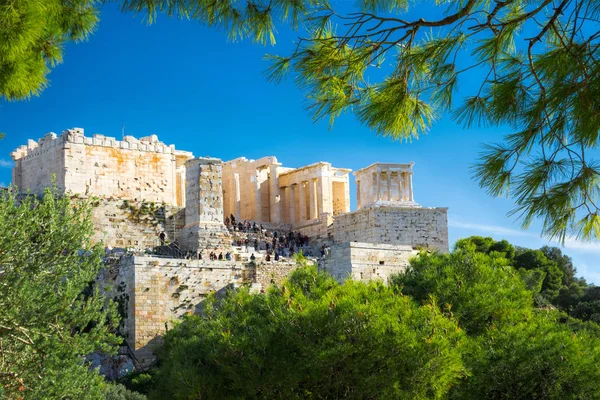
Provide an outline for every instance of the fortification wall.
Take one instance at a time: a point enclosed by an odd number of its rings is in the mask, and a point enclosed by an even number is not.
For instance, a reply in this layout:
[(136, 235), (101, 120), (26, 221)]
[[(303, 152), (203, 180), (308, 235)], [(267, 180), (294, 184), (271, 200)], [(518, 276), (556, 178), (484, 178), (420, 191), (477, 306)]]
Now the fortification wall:
[(12, 174), (13, 182), (20, 190), (24, 191), (28, 190), (36, 194), (41, 194), (44, 189), (52, 186), (53, 175), (55, 175), (55, 183), (58, 188), (63, 191), (65, 190), (65, 176), (63, 172), (65, 168), (65, 154), (63, 149), (65, 141), (66, 135), (62, 135), (59, 137), (53, 133), (49, 133), (38, 141), (28, 140), (28, 145), (20, 147), (10, 154), (14, 161)]
[(144, 366), (150, 365), (155, 359), (153, 351), (161, 342), (161, 335), (178, 319), (187, 314), (201, 312), (203, 302), (210, 293), (224, 291), (227, 287), (241, 284), (248, 281), (247, 274), (254, 274), (245, 264), (232, 261), (209, 261), (138, 256), (123, 256), (118, 265), (118, 270), (101, 276), (99, 282), (101, 286), (117, 288), (107, 293), (118, 300), (124, 319), (123, 324), (123, 333), (128, 343), (133, 350), (139, 362)]
[(331, 247), (327, 255), (321, 260), (320, 267), (329, 273), (340, 282), (349, 278), (360, 281), (379, 280), (386, 281), (393, 274), (403, 272), (409, 264), (409, 259), (418, 253), (409, 246), (377, 244), (371, 243), (348, 242), (340, 244), (336, 244)]
[(178, 170), (178, 158), (191, 158), (192, 154), (185, 152), (177, 152), (173, 145), (167, 146), (154, 135), (139, 140), (127, 135), (123, 141), (101, 135), (85, 138), (83, 129), (75, 128), (64, 132), (59, 136), (49, 133), (37, 142), (30, 140), (27, 146), (21, 146), (11, 154), (15, 163), (13, 174), (14, 183), (22, 190), (29, 190), (35, 193), (41, 193), (43, 189), (51, 185), (51, 176), (55, 174), (57, 186), (66, 192), (83, 195), (93, 195), (106, 198), (131, 199), (143, 200), (183, 206), (181, 169)]
[(260, 262), (255, 268), (255, 276), (254, 281), (258, 284), (260, 288), (264, 289), (268, 288), (272, 284), (280, 285), (298, 266), (294, 259), (286, 261), (268, 262)]
[(223, 261), (195, 260), (125, 255), (118, 262), (114, 262), (98, 276), (97, 284), (107, 296), (117, 301), (123, 318), (120, 329), (142, 366), (149, 366), (155, 359), (153, 351), (161, 343), (161, 336), (178, 319), (187, 314), (201, 313), (204, 301), (210, 293), (224, 294), (227, 289), (246, 283), (252, 285), (255, 291), (267, 287), (272, 283), (281, 283), (289, 273), (297, 267), (293, 261), (288, 262), (249, 264), (245, 262)]
[(330, 230), (336, 243), (351, 242), (360, 242), (411, 246), (415, 248), (436, 249), (442, 252), (449, 252), (447, 213), (447, 208), (404, 207), (379, 205), (372, 207), (367, 207), (357, 211), (336, 216)]
[(92, 219), (95, 229), (93, 240), (97, 242), (102, 241), (106, 247), (148, 249), (160, 245), (159, 234), (164, 231), (168, 241), (176, 241), (181, 235), (184, 225), (183, 208), (149, 202), (138, 202), (126, 200), (99, 199), (92, 201)]

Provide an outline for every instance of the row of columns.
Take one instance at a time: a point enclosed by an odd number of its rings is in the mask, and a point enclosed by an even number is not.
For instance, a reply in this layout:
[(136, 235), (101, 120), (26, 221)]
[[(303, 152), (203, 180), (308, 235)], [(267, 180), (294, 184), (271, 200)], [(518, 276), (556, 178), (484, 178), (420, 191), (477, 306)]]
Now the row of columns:
[[(413, 173), (411, 172), (394, 171), (389, 169), (382, 170), (378, 168), (376, 175), (376, 200), (382, 200), (382, 185), (385, 185), (387, 197), (387, 201), (392, 201), (392, 173), (397, 172), (397, 182), (399, 194), (399, 201), (407, 201), (414, 202), (413, 188), (412, 177)], [(385, 182), (382, 182), (382, 174), (386, 173), (386, 178)]]
[[(285, 197), (285, 204), (288, 206), (289, 214), (284, 222), (293, 223), (316, 219), (321, 212), (320, 207), (319, 198), (322, 194), (323, 190), (322, 185), (322, 178), (317, 178), (292, 184), (289, 186), (281, 188)], [(296, 196), (298, 193), (298, 207), (296, 207)], [(308, 205), (307, 202), (307, 190), (308, 192)]]

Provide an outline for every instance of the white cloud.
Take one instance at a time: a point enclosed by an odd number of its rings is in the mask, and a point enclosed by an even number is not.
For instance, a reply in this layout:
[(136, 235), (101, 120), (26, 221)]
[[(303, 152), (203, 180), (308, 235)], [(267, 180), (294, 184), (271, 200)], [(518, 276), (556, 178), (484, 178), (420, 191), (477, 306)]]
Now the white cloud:
[(537, 238), (540, 239), (539, 235), (536, 235), (530, 232), (523, 231), (515, 229), (492, 225), (481, 224), (465, 222), (461, 220), (451, 216), (449, 219), (449, 227), (453, 228), (466, 229), (470, 229), (475, 230), (481, 232), (486, 232), (499, 235), (516, 236)]
[(0, 159), (0, 167), (3, 168), (12, 168), (13, 166), (13, 162), (8, 160)]
[[(516, 229), (493, 225), (473, 223), (464, 221), (461, 217), (449, 215), (449, 227), (452, 228), (465, 229), (499, 235), (500, 236), (525, 237), (537, 239), (542, 241), (546, 241), (537, 234), (530, 232)], [(585, 242), (572, 237), (567, 237), (563, 245), (557, 242), (547, 241), (565, 249), (574, 250), (581, 252), (594, 253), (600, 254), (600, 242)]]

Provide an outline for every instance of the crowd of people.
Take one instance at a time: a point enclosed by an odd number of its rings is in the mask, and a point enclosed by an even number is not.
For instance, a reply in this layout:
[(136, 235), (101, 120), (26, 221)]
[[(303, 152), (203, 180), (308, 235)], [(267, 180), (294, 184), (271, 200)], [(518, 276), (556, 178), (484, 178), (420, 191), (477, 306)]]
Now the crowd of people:
[[(295, 253), (301, 250), (306, 254), (311, 252), (309, 244), (309, 237), (298, 232), (290, 231), (287, 234), (276, 230), (270, 231), (265, 228), (263, 224), (245, 220), (243, 221), (237, 221), (234, 215), (225, 218), (225, 224), (234, 236), (239, 236), (232, 243), (234, 246), (245, 247), (247, 252), (251, 246), (256, 252), (264, 250), (266, 252), (265, 261), (279, 261), (281, 257), (290, 257)], [(247, 235), (234, 235), (237, 233), (254, 234), (252, 238)]]
[[(225, 224), (234, 237), (232, 245), (238, 247), (245, 247), (245, 252), (251, 252), (250, 261), (255, 261), (256, 257), (255, 252), (258, 253), (264, 250), (265, 254), (264, 260), (268, 262), (273, 261), (277, 262), (283, 257), (291, 257), (297, 252), (301, 251), (306, 255), (316, 256), (312, 252), (309, 242), (309, 236), (291, 230), (287, 233), (275, 230), (272, 231), (266, 230), (262, 223), (257, 224), (255, 221), (237, 221), (234, 215), (231, 215), (224, 220)], [(231, 261), (234, 255), (229, 251), (225, 252), (206, 251), (199, 251), (194, 254), (187, 252), (185, 255), (186, 258), (202, 260), (205, 256), (211, 261)], [(162, 231), (159, 236), (161, 246), (165, 246), (165, 235)], [(326, 249), (323, 246), (319, 249), (322, 257), (325, 253)]]

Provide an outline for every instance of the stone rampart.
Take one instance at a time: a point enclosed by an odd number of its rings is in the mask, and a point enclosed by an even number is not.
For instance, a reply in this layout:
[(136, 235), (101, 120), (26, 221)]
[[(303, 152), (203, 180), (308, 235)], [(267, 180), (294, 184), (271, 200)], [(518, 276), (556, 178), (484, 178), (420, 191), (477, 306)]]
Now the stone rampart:
[(403, 207), (392, 205), (377, 205), (363, 208), (357, 211), (336, 216), (330, 230), (336, 243), (351, 242), (362, 242), (380, 244), (405, 245), (415, 248), (436, 249), (442, 252), (449, 252), (447, 213), (447, 208)]
[(107, 296), (116, 300), (123, 318), (120, 329), (141, 365), (148, 366), (156, 359), (152, 351), (161, 343), (161, 336), (178, 319), (187, 314), (193, 314), (201, 312), (204, 300), (212, 293), (219, 294), (230, 288), (237, 287), (242, 284), (249, 284), (256, 290), (267, 287), (272, 283), (280, 284), (296, 266), (295, 262), (291, 261), (249, 263), (245, 262), (196, 260), (126, 255), (119, 260), (108, 264), (108, 268), (100, 274), (97, 283)]
[(336, 279), (340, 281), (350, 278), (355, 280), (366, 281), (379, 279), (386, 282), (390, 275), (403, 272), (409, 264), (409, 259), (419, 253), (410, 246), (391, 245), (368, 243), (350, 242), (340, 244), (336, 244), (330, 247), (328, 253), (320, 262), (319, 267), (329, 273)]
[(149, 202), (138, 202), (126, 200), (98, 199), (92, 201), (92, 219), (95, 229), (93, 240), (97, 242), (102, 241), (106, 247), (127, 248), (134, 248), (142, 250), (154, 248), (160, 244), (159, 234), (165, 232), (167, 241), (174, 241), (179, 239), (184, 224), (183, 209), (178, 207)]
[(177, 319), (186, 314), (197, 313), (201, 310), (203, 302), (209, 294), (224, 290), (230, 286), (236, 286), (248, 281), (246, 264), (232, 261), (211, 261), (165, 258), (145, 256), (123, 256), (117, 266), (118, 270), (101, 276), (101, 285), (105, 287), (112, 286), (108, 294), (120, 302), (119, 306), (123, 315), (123, 333), (141, 365), (148, 366), (154, 361), (153, 349), (162, 342), (160, 337)]
[(93, 195), (107, 198), (132, 199), (160, 202), (175, 205), (183, 201), (184, 183), (180, 176), (185, 171), (178, 167), (184, 160), (192, 157), (191, 153), (176, 151), (174, 145), (167, 146), (154, 135), (139, 139), (126, 135), (122, 141), (96, 134), (92, 137), (85, 137), (83, 129), (75, 128), (64, 131), (60, 136), (50, 132), (38, 141), (30, 140), (26, 146), (20, 147), (10, 154), (15, 162), (13, 173), (13, 183), (23, 191), (28, 190), (34, 193), (40, 193), (46, 188), (51, 186), (53, 176), (58, 187), (63, 191), (83, 195)]

